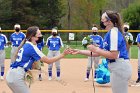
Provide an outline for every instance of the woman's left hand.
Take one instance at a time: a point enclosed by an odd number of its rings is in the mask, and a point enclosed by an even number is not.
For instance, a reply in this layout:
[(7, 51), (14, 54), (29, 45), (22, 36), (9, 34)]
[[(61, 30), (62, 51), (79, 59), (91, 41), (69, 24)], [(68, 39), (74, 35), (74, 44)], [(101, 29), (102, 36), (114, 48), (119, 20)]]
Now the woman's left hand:
[(87, 48), (91, 51), (95, 53), (96, 53), (99, 48), (100, 47), (98, 47), (94, 45), (88, 45)]

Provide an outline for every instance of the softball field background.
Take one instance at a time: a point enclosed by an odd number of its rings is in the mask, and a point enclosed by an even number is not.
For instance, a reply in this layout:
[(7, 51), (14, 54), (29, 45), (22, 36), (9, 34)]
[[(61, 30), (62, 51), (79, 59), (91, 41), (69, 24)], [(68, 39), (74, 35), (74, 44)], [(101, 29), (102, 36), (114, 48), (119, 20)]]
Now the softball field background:
[[(31, 93), (94, 93), (94, 89), (92, 85), (92, 78), (90, 74), (90, 81), (86, 82), (84, 82), (84, 80), (86, 72), (87, 63), (87, 59), (86, 58), (84, 59), (61, 59), (61, 80), (59, 81), (57, 81), (55, 77), (56, 77), (55, 70), (55, 66), (54, 64), (53, 71), (53, 77), (52, 81), (48, 81), (47, 72), (47, 64), (46, 64), (42, 67), (43, 71), (42, 73), (43, 81), (38, 81), (38, 71), (32, 71), (34, 75), (34, 83), (32, 84), (30, 89)], [(112, 91), (110, 85), (110, 84), (101, 85), (96, 83), (95, 83), (95, 89), (96, 89), (95, 93), (112, 93)], [(133, 67), (133, 72), (132, 76), (131, 81), (135, 81), (137, 78), (137, 66), (138, 60), (136, 59), (131, 59), (132, 69)], [(12, 93), (11, 91), (6, 84), (5, 79), (4, 81), (0, 81), (0, 93)], [(138, 87), (130, 87), (129, 85), (129, 93), (140, 93), (140, 86)], [(5, 60), (6, 72), (7, 72), (8, 67), (9, 69), (10, 60), (8, 59)]]

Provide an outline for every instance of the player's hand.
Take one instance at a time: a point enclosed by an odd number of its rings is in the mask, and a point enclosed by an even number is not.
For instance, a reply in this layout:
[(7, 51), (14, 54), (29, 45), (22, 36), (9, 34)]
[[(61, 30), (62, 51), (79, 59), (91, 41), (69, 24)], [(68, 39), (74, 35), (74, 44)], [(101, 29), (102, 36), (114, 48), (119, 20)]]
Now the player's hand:
[(72, 52), (71, 48), (66, 48), (63, 52), (63, 54), (64, 56), (72, 53)]
[(94, 45), (88, 45), (87, 48), (91, 51), (96, 53), (99, 48), (100, 47), (98, 47)]
[(79, 54), (80, 50), (78, 49), (71, 49), (72, 53), (70, 53), (74, 55)]

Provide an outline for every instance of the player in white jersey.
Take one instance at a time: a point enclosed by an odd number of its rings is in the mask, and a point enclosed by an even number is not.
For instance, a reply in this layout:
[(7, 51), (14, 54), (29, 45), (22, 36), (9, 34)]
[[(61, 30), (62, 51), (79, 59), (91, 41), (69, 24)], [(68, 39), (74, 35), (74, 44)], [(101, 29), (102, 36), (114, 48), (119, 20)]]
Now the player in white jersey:
[(0, 79), (3, 80), (4, 80), (4, 76), (3, 78), (4, 74), (5, 70), (4, 72), (5, 67), (4, 65), (5, 55), (5, 50), (4, 50), (6, 45), (8, 41), (7, 42), (7, 38), (3, 33), (2, 35), (1, 26), (0, 29)]
[(73, 50), (73, 53), (71, 54), (79, 54), (90, 55), (92, 51), (93, 52), (92, 55), (95, 56), (104, 56), (106, 59), (107, 60), (109, 69), (111, 73), (110, 74), (111, 85), (113, 93), (128, 93), (128, 82), (131, 77), (132, 72), (132, 68), (130, 63), (129, 56), (127, 48), (127, 43), (123, 35), (123, 31), (122, 27), (121, 20), (119, 13), (112, 11), (106, 11), (106, 12), (102, 14), (102, 19), (101, 17), (102, 24), (101, 26), (105, 27), (106, 31), (107, 29), (108, 31), (104, 37), (103, 46), (104, 49), (99, 48), (94, 45), (89, 45), (86, 47), (90, 50)]
[[(92, 26), (92, 35), (90, 35), (90, 38), (94, 41), (92, 42), (98, 46), (98, 47), (103, 48), (103, 38), (99, 35), (98, 34), (98, 27), (97, 29), (96, 24), (93, 28)], [(98, 66), (98, 62), (99, 64), (100, 57), (92, 57), (92, 60), (90, 55), (89, 57), (88, 55), (88, 63), (87, 68), (85, 81), (88, 81), (89, 79), (90, 72), (92, 63), (91, 61), (95, 62), (94, 63), (94, 68), (96, 69)], [(95, 75), (94, 76), (96, 76), (96, 72)], [(97, 77), (95, 77), (95, 78), (96, 78)]]
[[(49, 51), (48, 50), (48, 55), (46, 55), (50, 58), (54, 57), (60, 54), (60, 48), (63, 47), (63, 44), (60, 36), (58, 36), (58, 32), (56, 28), (55, 30), (53, 27), (52, 31), (51, 35), (52, 34), (51, 36), (47, 38), (46, 45), (47, 46)], [(55, 79), (60, 80), (60, 61), (56, 61), (55, 63), (56, 69), (57, 78)], [(53, 64), (49, 64), (48, 67), (48, 77), (49, 75), (48, 80), (50, 80), (52, 79), (52, 70)]]
[(18, 49), (18, 47), (22, 41), (25, 37), (25, 34), (24, 33), (19, 30), (21, 30), (21, 26), (19, 24), (15, 24), (14, 27), (15, 32), (11, 34), (10, 39), (11, 44), (12, 42), (11, 56), (10, 54), (11, 58), (11, 63), (15, 61), (14, 58), (15, 60), (15, 56), (14, 56), (16, 52)]
[(138, 77), (136, 81), (136, 83), (140, 83), (140, 32), (137, 36), (136, 40), (138, 48)]
[(27, 30), (26, 34), (26, 38), (24, 39), (19, 47), (15, 62), (12, 63), (9, 70), (8, 70), (6, 78), (7, 83), (9, 87), (12, 91), (14, 93), (30, 93), (29, 90), (29, 86), (28, 88), (24, 80), (25, 74), (31, 70), (34, 63), (34, 62), (39, 60), (48, 64), (50, 64), (59, 60), (65, 56), (66, 55), (70, 53), (69, 49), (67, 49), (62, 53), (59, 55), (52, 58), (49, 58), (42, 53), (37, 47), (37, 43), (40, 43), (42, 40), (42, 36), (41, 32), (38, 27), (34, 26), (33, 27), (29, 27)]

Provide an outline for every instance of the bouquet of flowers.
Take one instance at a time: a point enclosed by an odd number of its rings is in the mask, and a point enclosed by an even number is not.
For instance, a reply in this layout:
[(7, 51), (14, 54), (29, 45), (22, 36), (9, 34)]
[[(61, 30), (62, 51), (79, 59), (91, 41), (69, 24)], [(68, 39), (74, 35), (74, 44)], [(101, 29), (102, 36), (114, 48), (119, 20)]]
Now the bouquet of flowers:
[(89, 35), (88, 36), (83, 38), (82, 43), (82, 44), (84, 47), (85, 48), (88, 46), (86, 45), (93, 44), (93, 40), (91, 39)]
[(133, 39), (130, 39), (132, 38), (128, 35), (125, 36), (127, 42), (128, 42), (129, 45), (132, 45), (133, 43)]

